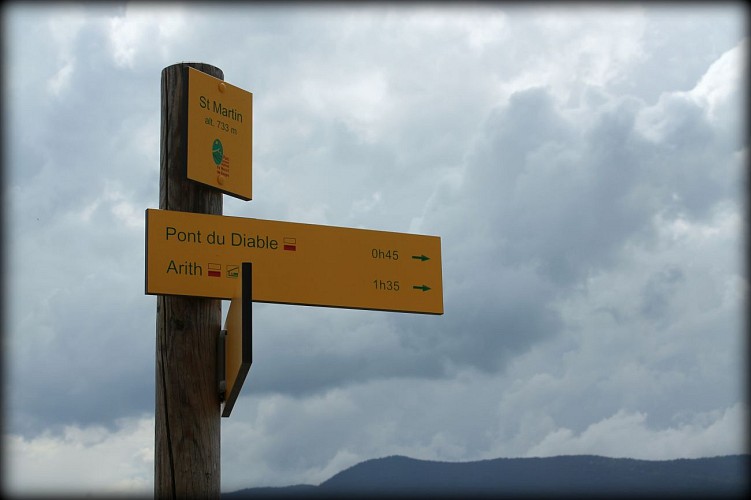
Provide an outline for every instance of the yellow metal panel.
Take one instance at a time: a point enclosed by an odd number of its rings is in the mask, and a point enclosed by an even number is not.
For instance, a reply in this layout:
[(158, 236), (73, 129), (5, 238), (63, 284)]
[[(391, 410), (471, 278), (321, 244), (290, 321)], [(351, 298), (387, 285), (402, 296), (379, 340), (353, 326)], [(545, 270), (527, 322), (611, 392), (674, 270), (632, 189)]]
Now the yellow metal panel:
[(242, 261), (253, 262), (253, 301), (436, 314), (443, 314), (443, 304), (440, 237), (431, 236), (286, 222), (149, 209), (146, 213), (146, 293), (184, 295), (229, 299), (235, 296)]
[(245, 200), (250, 200), (252, 196), (252, 94), (188, 66), (187, 174), (188, 178), (208, 185)]
[(239, 394), (252, 362), (252, 330), (251, 317), (252, 283), (246, 283), (252, 276), (252, 264), (245, 263), (241, 265), (247, 268), (241, 270), (241, 284), (242, 290), (237, 292), (231, 300), (225, 323), (225, 329), (227, 333), (225, 339), (225, 377), (226, 385), (225, 400), (222, 405), (222, 417), (229, 417)]

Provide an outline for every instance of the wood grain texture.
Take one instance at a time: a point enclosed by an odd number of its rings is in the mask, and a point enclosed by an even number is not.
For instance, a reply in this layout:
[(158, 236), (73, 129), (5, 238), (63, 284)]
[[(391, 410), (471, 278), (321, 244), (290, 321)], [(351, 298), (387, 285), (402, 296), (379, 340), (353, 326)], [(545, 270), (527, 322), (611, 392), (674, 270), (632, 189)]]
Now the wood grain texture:
[[(217, 340), (221, 326), (221, 300), (159, 295), (157, 301), (156, 345), (155, 469), (154, 488), (155, 498), (220, 498), (220, 404), (216, 378)], [(201, 63), (182, 63), (167, 67), (162, 71), (161, 84), (160, 182), (159, 209), (222, 215), (222, 193), (211, 188), (187, 179), (186, 161), (187, 127), (187, 67), (190, 66), (223, 80), (223, 71), (213, 66)]]

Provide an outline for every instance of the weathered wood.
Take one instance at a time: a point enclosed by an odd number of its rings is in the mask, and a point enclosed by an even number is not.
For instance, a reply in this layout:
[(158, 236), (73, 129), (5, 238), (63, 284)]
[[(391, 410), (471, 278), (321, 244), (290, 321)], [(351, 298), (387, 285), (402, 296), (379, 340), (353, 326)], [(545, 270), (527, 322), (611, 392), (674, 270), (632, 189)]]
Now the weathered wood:
[[(217, 337), (221, 327), (221, 300), (159, 295), (157, 301), (156, 355), (155, 468), (154, 489), (156, 498), (220, 498), (220, 404), (217, 387), (216, 364)], [(200, 63), (181, 63), (164, 68), (161, 77), (161, 136), (159, 209), (222, 215), (222, 193), (187, 178), (186, 152), (187, 138), (187, 67), (190, 66), (223, 80), (223, 71), (213, 66)]]

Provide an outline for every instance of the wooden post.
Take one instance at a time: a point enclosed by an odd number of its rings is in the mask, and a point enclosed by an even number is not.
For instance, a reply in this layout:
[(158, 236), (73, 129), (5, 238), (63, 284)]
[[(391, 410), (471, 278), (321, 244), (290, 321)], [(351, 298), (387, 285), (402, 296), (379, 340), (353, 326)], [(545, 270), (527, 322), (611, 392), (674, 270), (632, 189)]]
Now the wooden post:
[[(157, 301), (156, 353), (155, 469), (154, 488), (156, 498), (220, 498), (220, 406), (217, 376), (217, 340), (221, 327), (221, 300), (159, 295)], [(223, 80), (223, 72), (218, 68), (204, 63), (181, 63), (164, 68), (161, 75), (161, 121), (159, 209), (221, 215), (223, 207), (221, 192), (188, 179), (186, 162), (188, 65)]]

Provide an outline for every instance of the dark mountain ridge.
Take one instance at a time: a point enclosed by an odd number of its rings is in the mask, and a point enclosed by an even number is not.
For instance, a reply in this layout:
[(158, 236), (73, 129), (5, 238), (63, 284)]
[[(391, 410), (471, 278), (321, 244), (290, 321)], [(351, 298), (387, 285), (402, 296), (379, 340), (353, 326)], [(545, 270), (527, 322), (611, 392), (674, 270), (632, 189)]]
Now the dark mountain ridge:
[(281, 498), (382, 497), (386, 496), (415, 497), (471, 497), (515, 498), (535, 496), (550, 497), (641, 497), (654, 496), (688, 498), (744, 497), (748, 489), (748, 469), (750, 454), (704, 458), (657, 461), (584, 455), (561, 456), (541, 458), (504, 458), (467, 462), (443, 462), (419, 460), (401, 456), (393, 456), (365, 461), (336, 474), (318, 486), (300, 485), (283, 488), (251, 488), (221, 495), (227, 499), (276, 497)]

